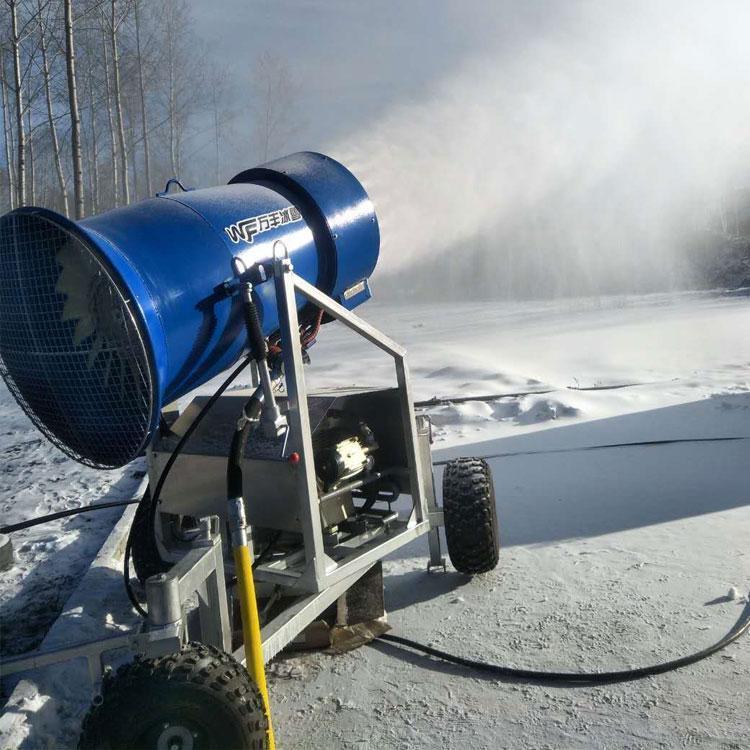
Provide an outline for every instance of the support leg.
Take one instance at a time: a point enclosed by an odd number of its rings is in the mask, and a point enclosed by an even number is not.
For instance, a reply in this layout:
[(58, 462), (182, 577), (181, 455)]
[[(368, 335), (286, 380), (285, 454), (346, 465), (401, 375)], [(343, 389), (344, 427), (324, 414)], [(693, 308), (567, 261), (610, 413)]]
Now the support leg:
[(430, 445), (431, 439), (431, 424), (425, 416), (418, 416), (416, 422), (420, 460), (422, 464), (422, 471), (427, 512), (431, 527), (428, 533), (429, 559), (427, 567), (428, 573), (437, 567), (446, 572), (446, 563), (441, 551), (441, 545), (439, 533), (439, 526), (443, 524), (442, 510), (437, 507)]
[(443, 572), (447, 571), (446, 561), (442, 554), (438, 527), (433, 527), (428, 533), (428, 541), (430, 557), (427, 566), (428, 573), (437, 568), (442, 568)]

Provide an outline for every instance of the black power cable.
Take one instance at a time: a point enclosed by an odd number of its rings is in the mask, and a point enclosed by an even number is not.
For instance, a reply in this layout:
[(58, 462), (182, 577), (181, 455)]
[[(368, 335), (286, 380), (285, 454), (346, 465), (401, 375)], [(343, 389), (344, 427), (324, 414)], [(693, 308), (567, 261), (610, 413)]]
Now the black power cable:
[(276, 531), (258, 555), (252, 564), (252, 569), (254, 570), (260, 565), (264, 563), (271, 555), (276, 544), (282, 535), (283, 531)]
[(499, 665), (455, 655), (401, 636), (389, 634), (380, 635), (379, 639), (402, 647), (406, 647), (444, 661), (498, 677), (514, 679), (542, 684), (551, 683), (575, 686), (592, 686), (636, 680), (678, 669), (705, 659), (734, 642), (750, 629), (750, 601), (732, 629), (722, 638), (711, 646), (692, 654), (672, 660), (639, 668), (615, 671), (585, 673), (544, 671), (516, 668)]
[[(160, 495), (165, 482), (175, 462), (187, 442), (208, 412), (228, 387), (251, 362), (253, 358), (247, 357), (235, 368), (204, 405), (196, 417), (186, 430), (173, 450), (158, 480), (153, 493), (145, 493), (141, 502), (150, 502), (150, 529), (154, 527)], [(123, 571), (124, 583), (128, 597), (132, 605), (141, 616), (145, 618), (147, 613), (138, 600), (130, 582), (130, 557), (132, 552), (133, 534), (133, 527), (132, 527), (125, 547)]]
[(94, 511), (140, 503), (140, 499), (130, 499), (132, 500), (106, 502), (93, 504), (88, 506), (65, 510), (56, 512), (24, 521), (0, 527), (0, 533), (6, 534), (28, 528), (62, 518)]
[[(629, 447), (650, 447), (677, 444), (727, 442), (749, 440), (750, 436), (719, 436), (721, 437), (693, 438), (677, 438), (637, 441), (553, 449), (507, 452), (477, 456), (476, 458), (488, 460), (493, 459), (537, 455), (561, 454)], [(444, 466), (454, 459), (445, 459), (433, 462), (433, 466)]]
[(655, 381), (624, 383), (606, 385), (584, 386), (564, 386), (555, 388), (551, 387), (540, 389), (516, 392), (510, 392), (462, 396), (433, 397), (429, 399), (414, 402), (415, 408), (424, 408), (436, 406), (465, 403), (471, 401), (481, 401), (486, 402), (510, 398), (517, 398), (532, 395), (543, 395), (565, 390), (587, 392), (618, 390), (627, 388), (662, 384), (666, 382), (674, 382), (680, 379), (676, 378), (671, 381)]

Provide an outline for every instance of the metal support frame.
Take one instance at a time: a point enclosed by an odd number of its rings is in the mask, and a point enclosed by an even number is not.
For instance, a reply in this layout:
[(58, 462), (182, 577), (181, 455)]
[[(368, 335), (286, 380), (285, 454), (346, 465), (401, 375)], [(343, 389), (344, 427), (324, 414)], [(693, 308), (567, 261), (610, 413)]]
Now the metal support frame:
[[(344, 594), (368, 571), (370, 567), (364, 567), (354, 574), (337, 582), (321, 592), (301, 596), (262, 628), (261, 635), (264, 661), (268, 662), (283, 649), (301, 632)], [(234, 650), (233, 657), (245, 664), (244, 646)]]
[(429, 447), (432, 439), (430, 419), (426, 416), (422, 415), (417, 418), (417, 427), (422, 449), (420, 453), (421, 457), (430, 526), (428, 534), (429, 558), (427, 566), (428, 572), (440, 567), (444, 573), (447, 569), (446, 561), (442, 554), (439, 531), (439, 527), (444, 525), (443, 509), (437, 508), (431, 455)]
[(146, 582), (149, 627), (159, 627), (183, 621), (183, 604), (193, 596), (197, 594), (201, 636), (200, 641), (227, 651), (231, 650), (231, 636), (224, 571), (223, 554), (218, 517), (211, 516), (202, 519), (199, 535), (192, 543), (192, 549), (167, 572), (150, 577)]
[(153, 657), (178, 651), (187, 638), (184, 615), (184, 605), (197, 593), (202, 641), (231, 652), (231, 637), (221, 541), (217, 516), (201, 519), (201, 530), (191, 550), (168, 573), (153, 576), (147, 580), (148, 620), (137, 630), (59, 648), (43, 649), (4, 660), (0, 664), (0, 673), (3, 677), (76, 659), (86, 659), (93, 692), (98, 693), (104, 672), (123, 652)]
[[(392, 551), (430, 530), (430, 512), (434, 502), (434, 493), (425, 491), (425, 457), (420, 455), (418, 434), (405, 349), (372, 326), (294, 273), (291, 261), (287, 258), (276, 258), (274, 270), (276, 297), (279, 314), (288, 401), (288, 417), (290, 424), (290, 448), (300, 456), (299, 471), (300, 480), (297, 484), (306, 566), (297, 585), (313, 592), (321, 592), (363, 570)], [(336, 562), (326, 554), (323, 540), (309, 416), (297, 311), (297, 293), (392, 357), (395, 366), (413, 508), (406, 524), (394, 524), (383, 540), (366, 545), (341, 562)], [(431, 461), (427, 451), (426, 462)]]
[(76, 659), (86, 659), (91, 682), (96, 692), (111, 653), (124, 649), (139, 653), (147, 653), (151, 642), (163, 644), (169, 643), (173, 645), (163, 653), (179, 649), (182, 640), (177, 626), (170, 625), (156, 631), (121, 634), (78, 643), (66, 647), (50, 649), (42, 649), (4, 660), (0, 665), (0, 674), (4, 677), (13, 674), (49, 666)]

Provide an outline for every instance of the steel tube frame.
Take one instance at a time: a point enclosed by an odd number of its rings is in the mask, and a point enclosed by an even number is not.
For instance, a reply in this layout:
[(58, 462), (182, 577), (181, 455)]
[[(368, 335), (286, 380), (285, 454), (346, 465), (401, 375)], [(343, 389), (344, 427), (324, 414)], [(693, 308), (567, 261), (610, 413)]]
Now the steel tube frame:
[(0, 675), (5, 676), (81, 658), (86, 659), (92, 686), (96, 693), (101, 682), (108, 654), (125, 648), (148, 657), (157, 656), (179, 650), (186, 637), (182, 606), (192, 595), (197, 593), (201, 628), (201, 641), (231, 651), (231, 634), (224, 575), (223, 557), (217, 517), (204, 520), (202, 536), (195, 541), (195, 546), (167, 573), (153, 576), (147, 580), (148, 620), (141, 628), (130, 633), (114, 635), (59, 648), (40, 650), (3, 660), (0, 664)]
[[(290, 431), (290, 448), (300, 456), (299, 468), (298, 497), (306, 561), (306, 568), (297, 582), (298, 587), (314, 592), (321, 592), (362, 568), (366, 568), (387, 554), (430, 530), (430, 510), (435, 498), (428, 499), (425, 490), (424, 468), (420, 450), (406, 352), (404, 348), (293, 272), (293, 266), (288, 258), (280, 257), (274, 261), (274, 273), (284, 361)], [(322, 533), (306, 388), (303, 357), (300, 340), (296, 296), (298, 292), (315, 305), (393, 358), (395, 366), (413, 506), (406, 529), (390, 535), (382, 542), (338, 564), (326, 554)]]

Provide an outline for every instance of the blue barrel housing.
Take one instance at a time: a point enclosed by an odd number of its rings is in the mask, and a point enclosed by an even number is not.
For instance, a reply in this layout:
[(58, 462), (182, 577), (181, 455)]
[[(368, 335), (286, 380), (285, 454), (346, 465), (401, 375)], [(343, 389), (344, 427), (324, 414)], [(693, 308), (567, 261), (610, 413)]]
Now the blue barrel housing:
[[(371, 297), (367, 280), (375, 268), (379, 251), (379, 231), (373, 205), (359, 182), (343, 165), (321, 154), (304, 151), (240, 173), (225, 186), (166, 194), (76, 222), (45, 209), (21, 208), (3, 217), (0, 227), (0, 369), (12, 393), (40, 429), (61, 448), (85, 464), (106, 467), (123, 465), (141, 453), (158, 425), (161, 408), (232, 366), (246, 351), (247, 341), (238, 295), (227, 293), (225, 282), (232, 274), (232, 259), (239, 256), (247, 267), (273, 259), (273, 245), (280, 239), (288, 251), (296, 273), (350, 309)], [(279, 329), (274, 282), (270, 280), (256, 285), (254, 292), (266, 336)]]

